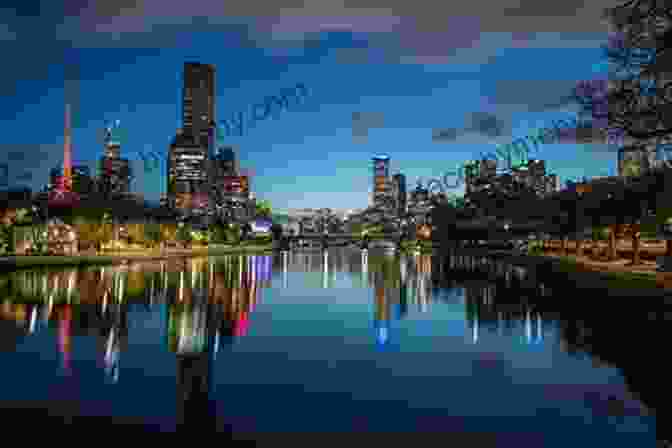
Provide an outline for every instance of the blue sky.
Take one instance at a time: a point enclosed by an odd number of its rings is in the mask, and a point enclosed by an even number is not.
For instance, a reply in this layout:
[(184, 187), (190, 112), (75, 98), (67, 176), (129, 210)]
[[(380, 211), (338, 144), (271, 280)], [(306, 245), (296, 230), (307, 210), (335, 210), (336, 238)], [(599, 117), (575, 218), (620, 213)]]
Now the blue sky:
[[(127, 135), (121, 152), (136, 162), (133, 189), (154, 200), (165, 190), (164, 167), (145, 173), (137, 152), (150, 149), (165, 154), (172, 136), (180, 125), (181, 65), (188, 60), (217, 65), (217, 120), (222, 120), (300, 82), (309, 87), (305, 102), (258, 123), (243, 136), (226, 138), (238, 149), (242, 166), (253, 171), (252, 187), (259, 197), (270, 200), (275, 208), (317, 207), (350, 208), (367, 207), (372, 186), (370, 157), (378, 152), (390, 154), (392, 170), (406, 173), (410, 188), (418, 177), (433, 177), (476, 155), (551, 124), (555, 119), (575, 116), (576, 108), (565, 100), (578, 80), (604, 78), (605, 67), (600, 46), (607, 41), (607, 30), (599, 15), (607, 4), (570, 1), (542, 8), (536, 3), (505, 0), (496, 4), (480, 0), (442, 10), (435, 2), (422, 1), (385, 7), (367, 0), (354, 6), (326, 6), (307, 1), (304, 8), (262, 1), (223, 2), (156, 0), (124, 1), (122, 10), (94, 1), (67, 1), (68, 9), (45, 2), (39, 6), (0, 11), (0, 49), (13, 64), (0, 73), (4, 101), (0, 109), (0, 161), (10, 164), (10, 184), (24, 184), (36, 189), (45, 183), (49, 169), (62, 161), (64, 103), (67, 96), (74, 104), (73, 158), (94, 166), (102, 151), (101, 130), (107, 120), (119, 119)], [(544, 145), (537, 156), (562, 178), (614, 174), (617, 152), (606, 144), (562, 144)], [(454, 139), (433, 140), (432, 134), (441, 129), (459, 129)], [(485, 119), (474, 125), (474, 114)]]

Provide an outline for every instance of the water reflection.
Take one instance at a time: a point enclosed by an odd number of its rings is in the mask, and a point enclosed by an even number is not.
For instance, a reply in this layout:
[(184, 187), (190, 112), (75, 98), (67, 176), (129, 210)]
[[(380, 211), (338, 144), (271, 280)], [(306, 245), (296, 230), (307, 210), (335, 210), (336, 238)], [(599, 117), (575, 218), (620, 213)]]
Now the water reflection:
[[(79, 366), (71, 356), (82, 335), (96, 340), (101, 370), (112, 384), (125, 382), (123, 359), (130, 343), (129, 324), (138, 307), (146, 312), (164, 314), (167, 339), (163, 348), (173, 353), (177, 361), (178, 423), (200, 426), (217, 414), (212, 404), (216, 360), (252, 331), (255, 312), (270, 288), (305, 288), (305, 279), (294, 281), (296, 273), (313, 273), (318, 278), (312, 286), (316, 289), (336, 289), (338, 277), (348, 278), (349, 287), (364, 290), (361, 312), (367, 313), (366, 345), (393, 348), (400, 360), (417, 348), (426, 333), (445, 344), (443, 337), (450, 325), (451, 337), (475, 352), (497, 346), (511, 357), (519, 356), (518, 350), (535, 357), (534, 352), (558, 350), (572, 358), (600, 360), (595, 363), (623, 366), (624, 376), (632, 392), (637, 393), (648, 408), (637, 411), (644, 415), (659, 406), (645, 384), (652, 379), (637, 366), (648, 361), (627, 352), (626, 343), (611, 351), (608, 340), (620, 337), (622, 325), (637, 314), (631, 310), (620, 315), (612, 308), (609, 313), (613, 321), (608, 326), (599, 315), (575, 309), (572, 313), (550, 307), (553, 290), (533, 272), (480, 257), (412, 255), (386, 256), (339, 249), (322, 253), (285, 253), (272, 256), (240, 256), (169, 260), (85, 269), (38, 269), (19, 271), (0, 277), (0, 351), (11, 352), (30, 335), (53, 334), (51, 350), (57, 351), (64, 374), (73, 375)], [(279, 304), (265, 304), (268, 314), (283, 313)], [(342, 324), (343, 339), (357, 333)], [(430, 350), (441, 351), (441, 344), (432, 342)], [(613, 396), (608, 399), (626, 403), (625, 397)]]

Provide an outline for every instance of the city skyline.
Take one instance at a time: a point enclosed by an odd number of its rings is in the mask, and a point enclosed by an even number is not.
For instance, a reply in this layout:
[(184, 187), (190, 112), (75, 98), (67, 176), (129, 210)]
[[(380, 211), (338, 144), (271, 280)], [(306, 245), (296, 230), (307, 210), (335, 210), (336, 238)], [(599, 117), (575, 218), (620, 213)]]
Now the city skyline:
[[(65, 97), (73, 103), (72, 159), (93, 165), (100, 155), (100, 130), (107, 121), (119, 119), (127, 134), (121, 155), (130, 158), (136, 176), (132, 189), (157, 202), (165, 188), (165, 165), (147, 174), (137, 153), (147, 147), (165, 154), (181, 118), (181, 73), (183, 62), (196, 61), (217, 66), (217, 116), (223, 119), (301, 80), (311, 87), (311, 100), (271, 119), (256, 122), (254, 131), (242, 136), (227, 136), (227, 143), (238, 147), (241, 165), (255, 169), (254, 186), (259, 196), (282, 208), (322, 207), (363, 208), (369, 204), (371, 189), (369, 158), (378, 152), (387, 152), (412, 185), (418, 177), (436, 177), (457, 164), (510, 141), (510, 136), (522, 135), (574, 114), (575, 106), (565, 103), (555, 107), (545, 107), (568, 94), (578, 81), (606, 76), (601, 47), (609, 37), (599, 21), (598, 7), (592, 5), (579, 29), (572, 21), (555, 21), (557, 33), (537, 33), (533, 40), (522, 31), (504, 32), (482, 22), (479, 37), (466, 49), (459, 49), (464, 27), (441, 25), (443, 47), (420, 45), (429, 35), (408, 29), (409, 18), (400, 17), (402, 43), (391, 40), (389, 19), (364, 20), (345, 13), (342, 27), (333, 27), (313, 17), (294, 23), (289, 17), (270, 28), (262, 21), (253, 22), (237, 19), (239, 25), (168, 25), (163, 31), (136, 33), (123, 30), (130, 17), (121, 12), (108, 31), (120, 33), (118, 42), (102, 31), (71, 29), (62, 39), (73, 44), (66, 49), (63, 72), (53, 71), (41, 78), (27, 75), (5, 105), (0, 128), (4, 139), (0, 162), (10, 165), (10, 185), (26, 184), (37, 191), (62, 157), (62, 110)], [(604, 145), (563, 143), (544, 146), (544, 156), (551, 170), (565, 180), (570, 177), (597, 176), (616, 169), (617, 155)], [(460, 128), (472, 113), (481, 111), (505, 122), (500, 135), (486, 130), (487, 119), (452, 141), (433, 141), (432, 136), (436, 129)], [(15, 30), (23, 18), (9, 14), (10, 29)], [(537, 61), (532, 69), (523, 71), (521, 62)], [(516, 29), (531, 29), (529, 19)], [(27, 130), (40, 122), (39, 133)], [(101, 23), (102, 16), (94, 16), (90, 23)], [(468, 17), (478, 18), (481, 13), (469, 12)], [(49, 14), (40, 19), (47, 23)]]

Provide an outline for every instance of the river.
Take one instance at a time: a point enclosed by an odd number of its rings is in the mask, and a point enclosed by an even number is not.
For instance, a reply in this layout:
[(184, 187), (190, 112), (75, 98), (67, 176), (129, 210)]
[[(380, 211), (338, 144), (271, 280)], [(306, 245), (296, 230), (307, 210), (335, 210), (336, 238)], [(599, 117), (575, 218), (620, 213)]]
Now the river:
[(234, 437), (259, 437), (273, 433), (378, 432), (440, 432), (452, 446), (609, 447), (654, 446), (657, 418), (661, 418), (662, 358), (651, 353), (662, 336), (663, 305), (610, 299), (607, 291), (581, 291), (530, 271), (482, 259), (472, 260), (443, 256), (390, 256), (344, 248), (330, 250), (325, 257), (319, 250), (261, 256), (229, 256), (132, 263), (128, 265), (80, 268), (36, 268), (0, 275), (0, 396), (4, 413), (18, 420), (48, 417), (76, 428), (105, 422), (137, 424), (144, 430), (224, 431)]

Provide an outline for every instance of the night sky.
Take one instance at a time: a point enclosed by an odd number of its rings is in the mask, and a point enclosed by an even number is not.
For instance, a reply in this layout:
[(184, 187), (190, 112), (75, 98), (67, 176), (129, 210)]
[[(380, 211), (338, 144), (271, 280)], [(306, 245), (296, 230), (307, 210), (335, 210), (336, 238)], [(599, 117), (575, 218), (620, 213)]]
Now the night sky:
[[(467, 2), (412, 1), (396, 3), (361, 0), (348, 5), (343, 2), (279, 1), (125, 0), (116, 2), (69, 0), (66, 8), (56, 2), (23, 2), (0, 10), (0, 45), (5, 63), (0, 71), (0, 145), (0, 162), (9, 163), (10, 185), (27, 185), (37, 190), (46, 182), (49, 169), (62, 162), (64, 101), (74, 103), (73, 159), (93, 166), (102, 153), (102, 128), (108, 120), (119, 119), (126, 135), (121, 154), (134, 160), (136, 176), (132, 189), (155, 201), (165, 189), (164, 165), (145, 173), (137, 151), (156, 151), (164, 155), (180, 121), (181, 78), (183, 62), (193, 61), (217, 65), (217, 120), (223, 120), (238, 112), (248, 113), (253, 105), (301, 82), (310, 90), (303, 103), (277, 113), (245, 130), (245, 136), (224, 138), (238, 149), (242, 166), (253, 171), (252, 189), (278, 209), (303, 207), (366, 208), (372, 186), (370, 156), (379, 153), (390, 154), (392, 171), (403, 170), (411, 188), (418, 177), (435, 177), (459, 163), (539, 128), (551, 127), (554, 120), (576, 116), (577, 107), (566, 100), (578, 80), (605, 78), (607, 69), (601, 46), (607, 42), (608, 29), (601, 17), (602, 9), (615, 3), (602, 1), (474, 0)], [(563, 181), (571, 177), (615, 174), (616, 149), (603, 144), (545, 144), (537, 154)]]

